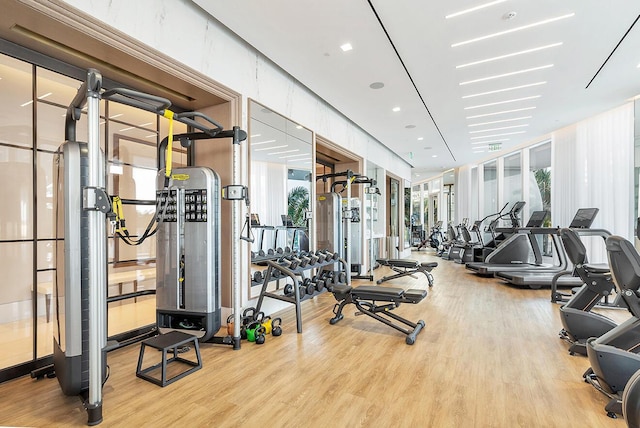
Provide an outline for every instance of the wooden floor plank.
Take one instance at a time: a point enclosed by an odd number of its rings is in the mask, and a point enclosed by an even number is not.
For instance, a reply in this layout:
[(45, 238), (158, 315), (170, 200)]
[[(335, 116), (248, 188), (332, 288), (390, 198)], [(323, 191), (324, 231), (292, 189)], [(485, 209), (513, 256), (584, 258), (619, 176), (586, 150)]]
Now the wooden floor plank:
[[(240, 351), (207, 344), (201, 346), (204, 368), (162, 389), (135, 376), (139, 345), (135, 345), (109, 353), (110, 378), (104, 388), (104, 427), (121, 426), (314, 427), (340, 426), (349, 427), (623, 427), (625, 422), (608, 418), (603, 409), (607, 400), (582, 381), (582, 374), (589, 366), (587, 358), (568, 355), (567, 346), (557, 336), (561, 326), (557, 305), (550, 303), (549, 291), (512, 288), (493, 279), (480, 278), (468, 273), (463, 266), (437, 259), (424, 251), (412, 255), (423, 261), (437, 260), (441, 265), (433, 271), (436, 283), (422, 303), (401, 305), (395, 312), (413, 320), (424, 319), (426, 326), (413, 346), (408, 346), (400, 333), (366, 316), (354, 316), (354, 307), (345, 308), (345, 318), (335, 326), (328, 323), (335, 300), (328, 292), (303, 304), (304, 334), (296, 334), (293, 309), (282, 312), (284, 333), (281, 337), (268, 337), (264, 346), (244, 342)], [(77, 397), (65, 397), (54, 379), (35, 381), (26, 377), (0, 384), (0, 426), (85, 426), (86, 415)], [(425, 276), (389, 281), (385, 286), (428, 289)], [(606, 311), (621, 320), (628, 316), (622, 311)], [(382, 269), (376, 272), (376, 279), (389, 272)]]

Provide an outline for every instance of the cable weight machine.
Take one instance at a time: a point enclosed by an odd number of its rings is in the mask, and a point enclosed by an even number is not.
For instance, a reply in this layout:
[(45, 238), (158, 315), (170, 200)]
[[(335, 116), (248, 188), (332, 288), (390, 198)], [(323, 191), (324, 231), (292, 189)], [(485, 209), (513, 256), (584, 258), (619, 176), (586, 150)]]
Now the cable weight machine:
[[(324, 219), (325, 221), (318, 224), (319, 229), (326, 225), (326, 230), (333, 226), (334, 231), (320, 230), (318, 242), (319, 249), (333, 250), (335, 248), (320, 248), (322, 237), (325, 246), (333, 245), (347, 264), (346, 272), (348, 283), (351, 283), (351, 279), (366, 279), (373, 282), (373, 271), (375, 260), (373, 252), (373, 196), (379, 193), (375, 180), (348, 170), (343, 172), (320, 175), (315, 178), (324, 182), (331, 178), (345, 178), (341, 180), (335, 180), (332, 184), (330, 193), (323, 194), (318, 196), (319, 212), (318, 216), (333, 217), (333, 221)], [(362, 229), (360, 225), (362, 218), (360, 207), (352, 207), (351, 185), (368, 185), (364, 192), (370, 196), (370, 220), (369, 224), (370, 246), (369, 275), (361, 275), (360, 269), (362, 253), (361, 251)], [(352, 230), (352, 223), (356, 223), (359, 228), (355, 234)], [(343, 186), (339, 193), (335, 190), (337, 186)], [(344, 198), (340, 196), (345, 190), (346, 194)], [(335, 215), (340, 212), (340, 219)]]
[[(107, 343), (106, 234), (107, 217), (114, 223), (113, 204), (105, 188), (104, 156), (100, 148), (100, 100), (104, 99), (155, 113), (169, 120), (169, 136), (160, 144), (159, 153), (168, 147), (169, 152), (164, 177), (157, 181), (162, 187), (156, 205), (157, 231), (165, 243), (176, 243), (173, 247), (183, 250), (175, 253), (158, 251), (157, 261), (158, 297), (164, 303), (157, 312), (167, 311), (198, 312), (204, 321), (196, 334), (202, 340), (230, 345), (235, 349), (240, 349), (240, 239), (251, 240), (247, 237), (240, 238), (241, 200), (249, 204), (247, 187), (233, 184), (220, 188), (216, 173), (204, 167), (186, 167), (170, 172), (173, 135), (172, 122), (176, 120), (187, 125), (191, 132), (175, 136), (187, 148), (193, 140), (229, 138), (233, 140), (233, 164), (232, 183), (240, 182), (240, 143), (246, 139), (246, 132), (237, 127), (225, 131), (221, 125), (199, 112), (176, 113), (169, 110), (170, 100), (123, 88), (104, 90), (102, 75), (96, 69), (88, 69), (86, 77), (67, 110), (65, 125), (65, 140), (54, 156), (55, 203), (57, 237), (65, 239), (57, 242), (55, 287), (54, 369), (62, 390), (66, 395), (81, 395), (87, 412), (89, 426), (102, 423), (102, 386), (107, 377), (106, 352), (115, 346)], [(217, 248), (220, 226), (220, 198), (232, 201), (232, 257), (233, 261), (232, 308), (237, 317), (233, 335), (218, 339), (214, 336), (220, 327), (219, 253)], [(185, 299), (175, 309), (162, 298), (167, 293), (188, 293), (180, 284), (205, 290), (205, 307), (193, 310)], [(87, 143), (77, 142), (76, 127), (85, 106), (88, 124)], [(186, 196), (206, 195), (207, 205), (186, 212)], [(194, 239), (188, 223), (196, 224), (204, 235)], [(171, 211), (180, 227), (175, 229), (173, 221), (169, 221), (169, 205), (176, 209)], [(165, 325), (162, 317), (158, 316), (160, 330), (174, 327)], [(204, 248), (195, 244), (206, 235)], [(189, 222), (187, 215), (196, 213), (195, 221)], [(207, 179), (190, 181), (192, 176)], [(175, 190), (176, 200), (168, 198)], [(191, 263), (192, 258), (199, 262)]]

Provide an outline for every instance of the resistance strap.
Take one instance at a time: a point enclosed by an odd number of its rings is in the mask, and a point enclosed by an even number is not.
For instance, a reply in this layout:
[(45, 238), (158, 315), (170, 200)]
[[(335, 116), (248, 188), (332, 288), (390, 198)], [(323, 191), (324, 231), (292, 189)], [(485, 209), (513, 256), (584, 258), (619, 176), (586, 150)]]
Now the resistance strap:
[(168, 140), (167, 149), (166, 147), (167, 153), (165, 157), (166, 160), (165, 165), (165, 178), (171, 178), (172, 160), (172, 154), (173, 148), (172, 150), (173, 140), (173, 130), (174, 114), (170, 109), (165, 109), (163, 115), (163, 116), (169, 120)]

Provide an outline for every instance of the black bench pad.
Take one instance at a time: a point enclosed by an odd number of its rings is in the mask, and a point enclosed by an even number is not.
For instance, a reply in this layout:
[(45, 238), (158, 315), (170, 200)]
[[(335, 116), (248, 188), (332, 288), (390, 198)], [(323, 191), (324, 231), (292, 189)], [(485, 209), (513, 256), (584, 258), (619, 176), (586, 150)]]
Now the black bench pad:
[(403, 297), (404, 291), (402, 288), (385, 287), (371, 286), (360, 286), (352, 289), (352, 295), (364, 300), (398, 300)]
[(381, 265), (394, 267), (410, 269), (416, 269), (420, 267), (427, 268), (434, 268), (438, 266), (438, 262), (420, 262), (416, 260), (412, 259), (377, 259), (377, 262), (381, 264)]
[(414, 303), (415, 303), (419, 302), (425, 298), (427, 294), (427, 290), (415, 289), (409, 289), (405, 291), (404, 296), (406, 299)]

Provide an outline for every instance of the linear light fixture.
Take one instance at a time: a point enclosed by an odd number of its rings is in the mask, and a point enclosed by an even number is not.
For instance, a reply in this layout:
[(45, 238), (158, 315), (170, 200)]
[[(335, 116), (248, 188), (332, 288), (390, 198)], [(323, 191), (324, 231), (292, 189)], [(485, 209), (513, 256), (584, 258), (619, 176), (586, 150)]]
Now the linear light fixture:
[(514, 102), (522, 101), (539, 98), (541, 97), (540, 95), (536, 95), (534, 96), (524, 97), (496, 102), (478, 105), (466, 107), (464, 109), (466, 110), (480, 108), (489, 106), (498, 105)]
[(253, 134), (249, 136), (252, 138), (260, 137), (262, 135), (260, 134)]
[(498, 4), (505, 2), (507, 0), (496, 0), (483, 4), (470, 8), (457, 12), (450, 14), (445, 16), (445, 19), (449, 19), (478, 10)]
[(30, 100), (22, 104), (20, 104), (20, 107), (24, 107), (29, 105), (33, 103), (33, 100)]
[(530, 106), (532, 107), (528, 107), (516, 109), (506, 110), (495, 112), (489, 113), (470, 116), (466, 117), (466, 119), (472, 119), (497, 115), (509, 113), (516, 112), (531, 110), (537, 108), (534, 106)]
[(134, 127), (125, 127), (127, 128), (120, 129), (119, 133), (120, 132), (126, 132), (130, 130), (134, 129)]
[(455, 67), (457, 69), (485, 63), (512, 57), (529, 53), (535, 52), (546, 49), (559, 46), (563, 44), (564, 43), (560, 42), (547, 45), (515, 52), (508, 54), (498, 56), (472, 62), (459, 65)]
[(277, 140), (264, 140), (266, 141), (256, 142), (251, 142), (251, 144), (252, 146), (264, 144), (275, 142)]
[(502, 142), (508, 141), (511, 139), (507, 138), (503, 138), (501, 139), (487, 140), (485, 141), (471, 142), (472, 145), (480, 144), (484, 144)]
[(122, 114), (124, 113), (118, 113), (120, 114), (116, 114), (108, 117), (110, 118), (108, 119), (112, 119), (117, 118), (124, 115)]
[(343, 52), (345, 52), (349, 51), (353, 49), (352, 45), (350, 43), (346, 43), (340, 46), (340, 47)]
[(522, 26), (512, 28), (508, 30), (503, 31), (486, 35), (460, 42), (452, 44), (451, 47), (453, 48), (464, 45), (496, 37), (531, 28), (565, 19), (572, 17), (576, 14), (574, 13), (571, 13), (536, 22)]
[(254, 149), (254, 151), (263, 151), (275, 149), (288, 147), (288, 145), (281, 145), (279, 146), (268, 147), (264, 148)]
[(502, 127), (493, 128), (480, 130), (469, 131), (469, 134), (474, 134), (486, 132), (490, 132), (503, 130), (517, 128), (527, 127), (530, 125), (528, 124), (519, 124), (521, 125), (517, 125)]
[(289, 155), (280, 157), (280, 159), (292, 158), (297, 157), (302, 157), (302, 158), (298, 160), (303, 160), (309, 154), (305, 153), (303, 153), (301, 154)]
[(47, 92), (49, 93), (46, 93), (42, 95), (37, 97), (39, 100), (44, 99), (50, 96), (51, 94), (52, 96), (52, 92)]
[(473, 149), (486, 149), (490, 146), (486, 145), (483, 145), (485, 146), (477, 146), (471, 148)]
[(391, 109), (393, 110), (392, 111), (394, 112), (398, 112), (402, 109), (399, 107), (395, 107)]
[(513, 131), (515, 132), (504, 133), (489, 135), (481, 136), (471, 137), (472, 140), (477, 139), (486, 138), (501, 137), (499, 136), (513, 135), (525, 133), (527, 131)]
[[(268, 153), (268, 155), (275, 155), (282, 154), (291, 153), (299, 151), (299, 149), (291, 149), (293, 150), (289, 150), (277, 152)], [(271, 149), (275, 148), (276, 147), (272, 147)]]
[(553, 64), (547, 64), (547, 65), (536, 67), (515, 71), (498, 75), (495, 75), (463, 82), (459, 83), (460, 87), (468, 84), (470, 84), (490, 80), (521, 74), (530, 72), (549, 68), (553, 67)]
[(147, 125), (152, 125), (152, 122), (149, 122), (139, 125), (140, 127), (149, 126)]
[(480, 96), (498, 93), (526, 88), (531, 87), (538, 86), (548, 83), (545, 81), (528, 84), (511, 87), (496, 90), (490, 91), (474, 94), (463, 96), (462, 99), (466, 99)]
[(481, 126), (499, 123), (515, 121), (520, 120), (529, 119), (533, 117), (531, 116), (521, 116), (523, 117), (510, 118), (501, 120), (486, 122), (480, 123), (468, 124), (468, 127), (472, 127)]

